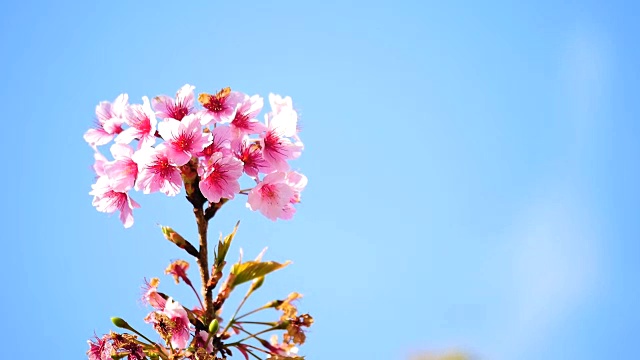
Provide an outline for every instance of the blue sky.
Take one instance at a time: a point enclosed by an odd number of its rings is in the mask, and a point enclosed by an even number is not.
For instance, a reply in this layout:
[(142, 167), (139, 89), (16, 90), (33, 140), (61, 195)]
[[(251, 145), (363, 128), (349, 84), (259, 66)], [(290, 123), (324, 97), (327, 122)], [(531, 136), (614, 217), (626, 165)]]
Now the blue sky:
[[(639, 87), (638, 4), (629, 1), (537, 2), (324, 1), (222, 2), (135, 2), (25, 1), (0, 4), (0, 71), (5, 130), (0, 149), (12, 160), (2, 176), (4, 252), (8, 267), (1, 304), (5, 310), (3, 334), (20, 351), (36, 351), (50, 359), (83, 359), (88, 336), (110, 330), (109, 316), (119, 315), (142, 329), (147, 310), (138, 303), (143, 277), (160, 276), (169, 261), (184, 256), (161, 237), (156, 223), (170, 225), (192, 239), (196, 229), (186, 200), (136, 194), (141, 206), (134, 227), (125, 231), (116, 218), (94, 211), (90, 195), (92, 152), (81, 137), (94, 120), (94, 105), (126, 91), (138, 103), (143, 95), (172, 94), (185, 83), (195, 84), (197, 91), (213, 91), (226, 86), (249, 93), (291, 95), (300, 113), (306, 152), (294, 165), (311, 180), (293, 221), (274, 223), (244, 208), (242, 201), (229, 203), (211, 225), (211, 233), (229, 232), (237, 219), (243, 220), (233, 252), (241, 246), (249, 257), (268, 245), (267, 259), (295, 261), (293, 265), (272, 276), (256, 296), (256, 304), (297, 291), (306, 294), (300, 308), (317, 318), (302, 352), (310, 359), (404, 359), (418, 351), (464, 350), (484, 359), (574, 359), (629, 358), (638, 339), (640, 247)], [(189, 304), (190, 294), (162, 276), (162, 285)]]

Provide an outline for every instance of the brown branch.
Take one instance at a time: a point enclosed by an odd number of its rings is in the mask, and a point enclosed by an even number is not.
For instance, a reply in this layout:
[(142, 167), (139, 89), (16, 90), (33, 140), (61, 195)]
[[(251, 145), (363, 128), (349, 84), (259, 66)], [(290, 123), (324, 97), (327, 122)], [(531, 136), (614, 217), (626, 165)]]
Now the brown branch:
[[(199, 242), (199, 247), (197, 259), (202, 285), (201, 291), (204, 302), (204, 310), (205, 324), (213, 319), (213, 302), (211, 289), (207, 289), (207, 284), (210, 278), (208, 260), (208, 246), (207, 242), (208, 220), (205, 215), (204, 205), (208, 201), (201, 192), (198, 185), (200, 181), (200, 177), (196, 174), (195, 169), (196, 164), (190, 162), (182, 168), (183, 178), (187, 192), (187, 199), (193, 206), (193, 210), (196, 220)], [(188, 174), (191, 176), (184, 176)]]
[(202, 206), (194, 208), (194, 212), (198, 229), (199, 239), (199, 257), (197, 262), (199, 266), (202, 284), (202, 294), (204, 299), (204, 303), (205, 323), (214, 318), (213, 317), (213, 306), (212, 291), (205, 286), (209, 281), (208, 257), (207, 234), (208, 226), (208, 222), (205, 217), (205, 213)]
[(229, 200), (225, 198), (223, 198), (217, 203), (210, 203), (208, 207), (205, 211), (205, 218), (207, 221), (214, 217), (217, 212), (222, 206), (224, 204)]
[(212, 295), (213, 288), (207, 286), (210, 280), (208, 260), (208, 247), (207, 240), (208, 222), (228, 199), (222, 199), (217, 203), (209, 203), (209, 206), (205, 210), (204, 206), (207, 202), (207, 200), (199, 189), (200, 176), (198, 176), (195, 170), (196, 164), (191, 162), (183, 167), (183, 178), (187, 192), (187, 200), (193, 205), (193, 209), (198, 229), (199, 245), (197, 260), (200, 272), (202, 284), (201, 290), (204, 301), (204, 316), (205, 324), (213, 320), (215, 316), (214, 302)]

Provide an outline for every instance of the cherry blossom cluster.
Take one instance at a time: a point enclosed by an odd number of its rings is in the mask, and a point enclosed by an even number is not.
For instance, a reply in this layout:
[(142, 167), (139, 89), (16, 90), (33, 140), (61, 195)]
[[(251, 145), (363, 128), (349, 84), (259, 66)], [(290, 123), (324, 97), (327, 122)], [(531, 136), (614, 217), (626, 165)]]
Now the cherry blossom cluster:
[[(98, 211), (110, 213), (120, 212), (120, 218), (126, 228), (133, 225), (133, 209), (141, 206), (128, 195), (132, 189), (146, 194), (159, 192), (172, 197), (184, 190), (187, 200), (192, 204), (198, 232), (198, 242), (193, 244), (168, 226), (161, 227), (165, 238), (196, 259), (201, 281), (200, 294), (187, 274), (190, 263), (183, 260), (173, 261), (164, 272), (192, 289), (197, 299), (197, 306), (186, 306), (158, 290), (159, 280), (155, 278), (146, 283), (144, 302), (154, 309), (144, 319), (157, 333), (149, 338), (120, 318), (112, 318), (113, 324), (126, 332), (113, 332), (89, 341), (88, 358), (92, 360), (126, 359), (131, 360), (153, 359), (158, 360), (225, 360), (237, 351), (247, 359), (266, 355), (268, 359), (304, 359), (297, 355), (297, 347), (306, 341), (305, 331), (314, 321), (309, 314), (299, 314), (294, 303), (301, 295), (293, 293), (283, 300), (275, 300), (244, 314), (239, 313), (247, 299), (263, 285), (266, 275), (287, 266), (289, 262), (262, 261), (262, 254), (250, 261), (238, 260), (223, 277), (228, 250), (237, 230), (218, 241), (211, 260), (208, 244), (208, 223), (225, 203), (239, 194), (247, 196), (247, 206), (254, 211), (259, 211), (271, 220), (291, 219), (307, 181), (306, 177), (290, 168), (289, 161), (299, 157), (303, 146), (298, 134), (298, 116), (289, 97), (269, 94), (270, 110), (264, 116), (264, 123), (257, 119), (265, 102), (259, 95), (251, 96), (226, 88), (215, 94), (199, 94), (198, 101), (202, 107), (195, 108), (194, 87), (187, 84), (178, 90), (175, 98), (162, 95), (151, 99), (142, 97), (142, 104), (129, 104), (128, 94), (121, 94), (112, 102), (101, 102), (96, 108), (97, 126), (87, 131), (83, 137), (95, 151), (94, 169), (98, 178), (92, 186), (93, 204)], [(248, 291), (236, 309), (226, 320), (222, 318), (223, 307), (233, 291), (244, 283), (250, 283)], [(254, 320), (255, 313), (274, 308), (282, 313), (277, 321)], [(98, 149), (112, 141), (110, 152), (113, 160), (107, 159)], [(284, 331), (281, 342), (276, 335), (268, 341), (264, 336), (276, 331)], [(240, 180), (244, 173), (251, 186), (241, 190)]]
[[(218, 204), (234, 198), (238, 194), (247, 195), (247, 207), (254, 211), (259, 211), (269, 219), (291, 219), (296, 210), (294, 205), (300, 201), (300, 194), (308, 182), (305, 176), (291, 169), (289, 161), (299, 157), (304, 147), (298, 135), (298, 116), (290, 98), (272, 94), (268, 96), (271, 110), (264, 115), (264, 123), (259, 120), (265, 100), (257, 94), (252, 96), (226, 88), (214, 94), (200, 93), (197, 99), (202, 108), (196, 108), (194, 86), (187, 84), (178, 90), (174, 99), (163, 94), (150, 100), (146, 96), (142, 98), (142, 104), (129, 104), (128, 94), (121, 94), (112, 102), (101, 102), (96, 108), (97, 125), (84, 134), (85, 141), (96, 151), (94, 169), (98, 177), (92, 188), (93, 204), (98, 211), (108, 213), (120, 212), (120, 219), (126, 228), (133, 225), (133, 209), (141, 207), (129, 194), (132, 189), (146, 194), (160, 192), (170, 196), (178, 195), (184, 186), (187, 197), (197, 198), (200, 194), (211, 204)], [(110, 152), (113, 159), (109, 160), (97, 149), (112, 142)], [(249, 178), (252, 187), (241, 189), (240, 182), (243, 173)]]

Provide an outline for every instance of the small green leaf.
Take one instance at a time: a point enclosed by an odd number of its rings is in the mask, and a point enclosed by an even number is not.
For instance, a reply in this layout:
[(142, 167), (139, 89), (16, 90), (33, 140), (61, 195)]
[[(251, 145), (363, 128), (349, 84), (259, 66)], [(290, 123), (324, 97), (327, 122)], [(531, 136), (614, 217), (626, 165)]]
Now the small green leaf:
[(234, 230), (222, 240), (219, 241), (215, 261), (215, 267), (221, 267), (224, 262), (230, 246), (233, 239), (237, 231), (239, 224), (239, 220), (234, 228)]
[(232, 286), (234, 287), (245, 282), (247, 282), (266, 275), (270, 273), (283, 268), (291, 263), (288, 261), (282, 264), (271, 261), (263, 262), (249, 261), (247, 262), (234, 264), (231, 273), (235, 275)]

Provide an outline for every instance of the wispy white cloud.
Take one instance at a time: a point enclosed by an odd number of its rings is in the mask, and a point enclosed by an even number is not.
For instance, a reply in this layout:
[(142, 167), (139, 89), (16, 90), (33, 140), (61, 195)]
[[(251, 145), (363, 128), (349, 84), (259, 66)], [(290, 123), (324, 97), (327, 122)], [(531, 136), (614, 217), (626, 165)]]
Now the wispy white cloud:
[(539, 186), (538, 196), (523, 205), (510, 234), (512, 248), (512, 291), (509, 301), (511, 305), (502, 327), (504, 343), (493, 345), (496, 353), (492, 358), (505, 359), (529, 358), (536, 349), (544, 348), (555, 336), (557, 329), (569, 316), (595, 293), (602, 266), (597, 249), (601, 242), (596, 236), (597, 221), (590, 212), (593, 205), (590, 190), (582, 184), (589, 171), (584, 166), (589, 163), (589, 152), (585, 150), (592, 146), (597, 133), (597, 113), (606, 97), (610, 50), (603, 34), (590, 27), (581, 26), (571, 30), (560, 58), (563, 82), (560, 96), (565, 108), (563, 112), (573, 131), (567, 139), (567, 154), (558, 154), (564, 163), (558, 166), (560, 170), (550, 175)]
[(521, 358), (538, 347), (544, 347), (546, 341), (554, 337), (554, 327), (562, 324), (575, 308), (580, 306), (592, 293), (597, 282), (599, 267), (599, 260), (597, 254), (598, 239), (593, 235), (593, 220), (589, 214), (588, 206), (584, 206), (580, 195), (572, 191), (570, 186), (566, 184), (557, 186), (524, 211), (513, 236), (512, 279), (512, 306), (506, 319), (509, 322), (503, 325), (505, 342), (500, 345), (505, 347), (498, 350), (503, 359)]

